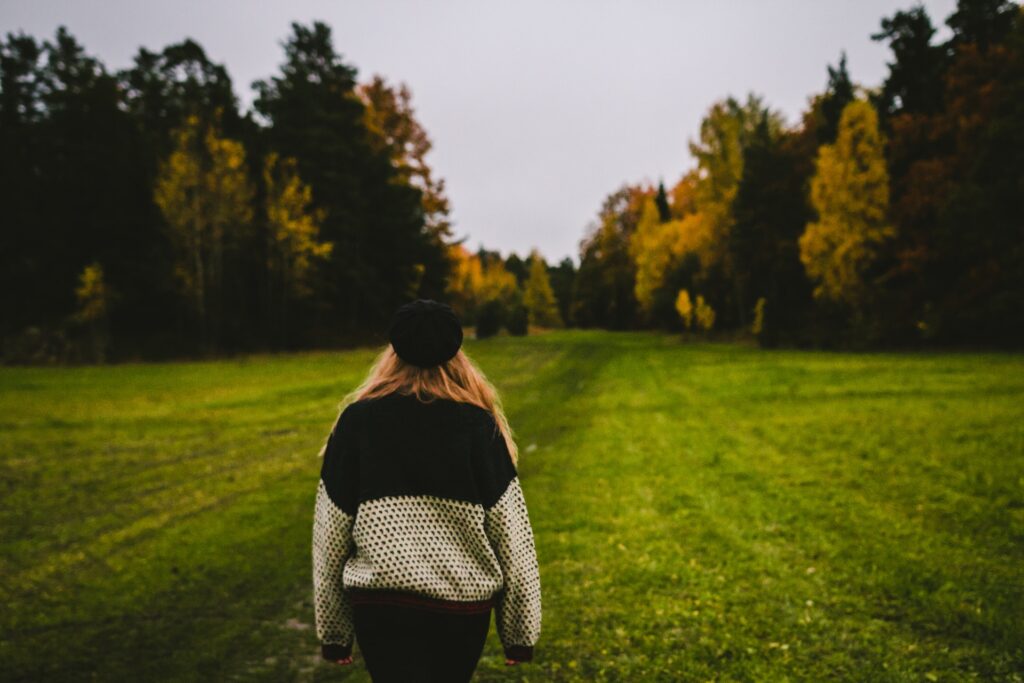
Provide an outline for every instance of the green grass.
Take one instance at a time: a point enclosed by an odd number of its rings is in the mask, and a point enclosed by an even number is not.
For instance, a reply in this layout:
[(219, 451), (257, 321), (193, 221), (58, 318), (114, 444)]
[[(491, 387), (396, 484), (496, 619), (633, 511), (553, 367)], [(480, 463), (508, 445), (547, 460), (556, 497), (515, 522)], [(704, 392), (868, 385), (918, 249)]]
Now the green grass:
[[(493, 628), (476, 680), (583, 681), (897, 681), (1024, 680), (1024, 356), (993, 354), (854, 354), (764, 351), (733, 345), (684, 344), (665, 334), (570, 331), (465, 344), (501, 390), (522, 451), (521, 472), (539, 549), (545, 621), (535, 664), (506, 669)], [(373, 357), (373, 349), (210, 362), (65, 369), (0, 368), (0, 680), (288, 681), (369, 680), (360, 664), (346, 669), (320, 661), (312, 626), (310, 536), (319, 450), (342, 396), (360, 380)]]

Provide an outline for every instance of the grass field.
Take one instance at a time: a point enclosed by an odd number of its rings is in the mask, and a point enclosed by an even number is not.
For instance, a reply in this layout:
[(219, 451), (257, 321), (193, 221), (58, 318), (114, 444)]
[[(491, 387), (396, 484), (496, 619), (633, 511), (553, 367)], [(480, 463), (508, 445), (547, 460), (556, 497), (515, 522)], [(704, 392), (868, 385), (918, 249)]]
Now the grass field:
[[(759, 350), (733, 345), (683, 344), (668, 335), (572, 331), (466, 343), (466, 348), (501, 389), (522, 453), (520, 473), (538, 543), (545, 619), (536, 663), (507, 670), (493, 629), (479, 671), (479, 681), (944, 681), (983, 680), (1024, 681), (1024, 356), (995, 354), (849, 354)], [(0, 368), (0, 677), (6, 681), (286, 681), (369, 680), (359, 662), (348, 669), (320, 661), (312, 625), (310, 537), (320, 444), (332, 424), (337, 403), (365, 374), (374, 349), (213, 362), (64, 369)]]

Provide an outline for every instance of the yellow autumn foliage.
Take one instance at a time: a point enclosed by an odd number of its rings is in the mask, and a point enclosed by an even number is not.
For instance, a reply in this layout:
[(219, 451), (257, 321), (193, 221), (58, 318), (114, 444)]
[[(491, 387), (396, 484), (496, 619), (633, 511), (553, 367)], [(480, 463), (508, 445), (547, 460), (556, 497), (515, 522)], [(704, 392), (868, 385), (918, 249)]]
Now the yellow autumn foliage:
[(448, 247), (448, 256), (450, 267), (446, 285), (446, 292), (453, 308), (459, 316), (464, 317), (472, 311), (477, 306), (477, 296), (482, 287), (483, 279), (483, 269), (479, 257), (472, 253), (461, 244), (453, 244)]
[(459, 316), (466, 316), (486, 301), (497, 300), (510, 307), (520, 296), (518, 282), (514, 274), (508, 271), (502, 261), (496, 260), (484, 265), (477, 254), (471, 252), (459, 243), (448, 247), (448, 255), (451, 266), (446, 285), (446, 293), (453, 308)]
[(312, 293), (311, 278), (315, 262), (328, 259), (333, 249), (333, 243), (318, 241), (320, 227), (325, 217), (325, 211), (312, 208), (312, 188), (299, 177), (296, 159), (292, 158), (281, 158), (276, 152), (270, 152), (264, 159), (263, 176), (266, 192), (265, 206), (268, 224), (268, 269), (277, 276), (287, 293), (298, 298), (305, 297)]
[(704, 331), (709, 331), (713, 328), (716, 316), (714, 309), (707, 303), (702, 295), (697, 295), (696, 302), (694, 308), (694, 315), (698, 328)]
[(759, 297), (755, 305), (754, 312), (754, 317), (751, 329), (753, 335), (758, 336), (764, 331), (764, 322), (766, 303), (765, 297)]
[(818, 221), (809, 224), (799, 240), (800, 258), (810, 279), (816, 284), (814, 292), (816, 297), (861, 307), (866, 289), (865, 271), (876, 258), (880, 245), (895, 234), (887, 220), (889, 201), (889, 181), (884, 154), (884, 141), (878, 127), (877, 115), (873, 106), (865, 100), (853, 100), (845, 107), (841, 116), (836, 143), (819, 148), (816, 164), (816, 173), (811, 182), (811, 201), (818, 214)]
[(686, 329), (691, 329), (694, 317), (694, 310), (692, 301), (689, 294), (688, 290), (684, 289), (680, 289), (677, 295), (675, 304), (675, 308), (682, 320)]
[(563, 323), (557, 300), (551, 286), (546, 264), (538, 249), (534, 249), (531, 253), (531, 265), (523, 296), (523, 302), (528, 311), (530, 324), (542, 327), (562, 327)]
[(225, 249), (239, 244), (244, 233), (251, 229), (253, 191), (245, 164), (245, 150), (241, 143), (220, 136), (216, 126), (203, 126), (197, 116), (191, 115), (173, 133), (174, 149), (160, 166), (154, 189), (154, 200), (164, 217), (175, 253), (174, 270), (183, 294), (191, 299), (194, 310), (204, 328), (209, 316), (208, 303), (223, 285), (223, 266)]

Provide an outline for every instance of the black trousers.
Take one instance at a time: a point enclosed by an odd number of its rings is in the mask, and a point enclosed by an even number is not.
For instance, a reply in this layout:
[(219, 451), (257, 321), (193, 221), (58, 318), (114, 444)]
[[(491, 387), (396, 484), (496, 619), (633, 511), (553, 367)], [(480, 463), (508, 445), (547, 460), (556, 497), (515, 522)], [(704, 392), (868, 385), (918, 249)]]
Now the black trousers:
[(374, 683), (458, 683), (469, 682), (482, 654), (490, 624), (490, 611), (479, 614), (449, 614), (402, 606), (377, 604), (355, 604), (353, 608), (356, 640), (368, 671)]

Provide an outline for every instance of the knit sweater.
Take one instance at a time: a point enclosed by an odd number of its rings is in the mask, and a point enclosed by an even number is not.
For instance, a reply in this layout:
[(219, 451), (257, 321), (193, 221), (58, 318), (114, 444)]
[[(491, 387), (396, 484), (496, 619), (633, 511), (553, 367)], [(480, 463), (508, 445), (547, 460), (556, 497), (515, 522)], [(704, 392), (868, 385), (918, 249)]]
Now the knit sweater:
[(349, 404), (338, 418), (326, 444), (315, 501), (312, 547), (316, 629), (325, 659), (339, 659), (350, 655), (354, 636), (352, 604), (365, 603), (392, 604), (451, 613), (476, 613), (494, 608), (496, 627), (507, 658), (530, 661), (541, 627), (540, 580), (533, 536), (521, 485), (493, 413), (471, 404), (441, 398), (425, 404), (412, 396), (394, 393)]

